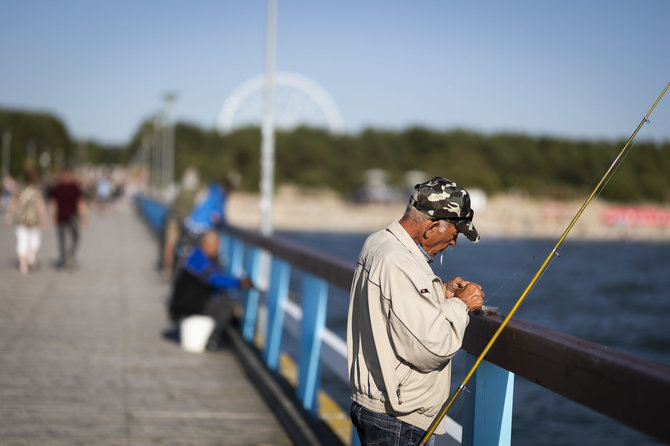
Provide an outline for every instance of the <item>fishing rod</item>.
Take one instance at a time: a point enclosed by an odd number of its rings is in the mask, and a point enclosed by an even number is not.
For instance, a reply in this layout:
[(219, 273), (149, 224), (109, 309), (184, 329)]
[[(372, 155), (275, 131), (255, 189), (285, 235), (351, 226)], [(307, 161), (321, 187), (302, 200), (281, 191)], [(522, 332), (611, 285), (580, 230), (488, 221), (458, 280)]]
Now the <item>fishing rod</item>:
[(419, 444), (421, 446), (425, 445), (462, 391), (466, 389), (466, 385), (489, 351), (537, 281), (548, 266), (553, 256), (558, 256), (558, 250), (573, 227), (591, 201), (600, 193), (609, 180), (618, 165), (629, 151), (633, 140), (644, 124), (649, 122), (649, 117), (670, 86), (670, 81), (665, 87), (645, 116), (644, 116), (635, 130), (612, 163), (571, 221), (555, 245), (528, 284), (508, 314), (502, 322), (480, 354), (471, 368), (457, 389), (449, 398), (429, 427)]

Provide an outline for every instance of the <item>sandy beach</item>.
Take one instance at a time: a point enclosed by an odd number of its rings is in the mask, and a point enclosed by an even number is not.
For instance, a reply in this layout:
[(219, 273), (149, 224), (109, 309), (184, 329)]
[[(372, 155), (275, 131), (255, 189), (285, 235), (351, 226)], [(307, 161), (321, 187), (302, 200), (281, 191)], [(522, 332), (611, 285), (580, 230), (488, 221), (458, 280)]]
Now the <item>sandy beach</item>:
[[(343, 200), (333, 192), (327, 191), (300, 192), (296, 187), (282, 186), (276, 192), (273, 207), (273, 219), (275, 230), (304, 230), (350, 232), (371, 232), (385, 227), (391, 222), (400, 218), (406, 206), (405, 202), (382, 204), (357, 204)], [(511, 195), (498, 195), (486, 199), (485, 203), (475, 206), (475, 224), (482, 238), (526, 237), (558, 239), (581, 206), (583, 201), (560, 202), (547, 200), (540, 200)], [(637, 241), (670, 242), (670, 227), (669, 223), (609, 224), (605, 221), (606, 212), (614, 206), (596, 198), (591, 202), (569, 234), (569, 239)], [(233, 224), (258, 230), (260, 222), (259, 200), (258, 195), (238, 192), (231, 196), (228, 205), (228, 219)], [(654, 206), (664, 212), (670, 212), (670, 206)]]

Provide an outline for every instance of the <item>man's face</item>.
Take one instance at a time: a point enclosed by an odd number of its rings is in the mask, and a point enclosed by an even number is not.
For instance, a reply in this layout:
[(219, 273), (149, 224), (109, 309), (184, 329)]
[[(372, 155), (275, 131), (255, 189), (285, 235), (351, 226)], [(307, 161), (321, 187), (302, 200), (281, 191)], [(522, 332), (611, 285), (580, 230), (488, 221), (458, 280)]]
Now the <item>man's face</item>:
[(213, 259), (218, 256), (219, 246), (219, 238), (217, 233), (211, 232), (213, 233), (208, 233), (203, 237), (202, 244), (202, 249), (205, 254), (209, 258)]
[(421, 245), (428, 254), (432, 257), (441, 251), (445, 250), (450, 246), (455, 246), (459, 231), (454, 224), (444, 221), (433, 221), (424, 232)]

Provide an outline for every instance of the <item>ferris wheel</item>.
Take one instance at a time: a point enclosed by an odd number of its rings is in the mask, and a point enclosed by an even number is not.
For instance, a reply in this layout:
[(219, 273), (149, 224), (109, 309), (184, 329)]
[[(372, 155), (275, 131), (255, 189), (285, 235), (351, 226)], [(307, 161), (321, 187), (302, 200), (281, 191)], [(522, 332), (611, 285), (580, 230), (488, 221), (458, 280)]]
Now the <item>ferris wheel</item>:
[[(302, 75), (292, 72), (280, 71), (275, 74), (274, 81), (274, 120), (276, 128), (289, 129), (303, 125), (313, 127), (325, 127), (332, 133), (342, 133), (344, 129), (344, 122), (336, 103), (324, 88), (314, 81)], [(262, 122), (263, 102), (264, 76), (260, 74), (249, 79), (237, 87), (225, 101), (218, 116), (217, 126), (218, 132), (225, 133), (239, 127), (253, 125), (258, 125)]]

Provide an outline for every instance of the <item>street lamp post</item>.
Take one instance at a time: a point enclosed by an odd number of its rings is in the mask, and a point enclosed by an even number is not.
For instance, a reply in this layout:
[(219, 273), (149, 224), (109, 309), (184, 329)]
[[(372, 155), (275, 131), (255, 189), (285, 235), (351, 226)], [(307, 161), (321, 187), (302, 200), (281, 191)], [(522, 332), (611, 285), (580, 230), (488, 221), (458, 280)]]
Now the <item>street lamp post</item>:
[(36, 144), (32, 139), (28, 141), (26, 149), (26, 159), (24, 168), (31, 169), (35, 168), (36, 154)]
[(151, 184), (152, 184), (154, 193), (158, 193), (162, 187), (162, 159), (160, 139), (160, 133), (161, 119), (158, 113), (153, 120), (153, 145), (152, 168)]
[(269, 235), (273, 232), (272, 215), (272, 205), (274, 189), (274, 172), (275, 158), (274, 135), (274, 112), (273, 108), (274, 96), (274, 85), (276, 30), (277, 0), (268, 0), (267, 32), (266, 41), (266, 65), (265, 84), (264, 113), (262, 125), (261, 170), (261, 181), (260, 185), (261, 193), (260, 203), (261, 219), (261, 234)]
[(2, 179), (7, 178), (10, 174), (10, 158), (11, 132), (7, 130), (3, 133), (2, 140), (3, 149), (2, 154)]
[(164, 186), (166, 189), (172, 187), (174, 180), (175, 154), (174, 139), (174, 128), (171, 116), (172, 108), (176, 99), (176, 94), (173, 92), (168, 92), (163, 95), (164, 105), (163, 136), (163, 145), (164, 149), (163, 154), (164, 180)]
[(140, 167), (142, 187), (146, 187), (148, 192), (151, 188), (151, 182), (152, 174), (151, 170), (152, 166), (151, 159), (151, 144), (150, 137), (144, 129), (144, 133), (142, 139), (141, 150)]

